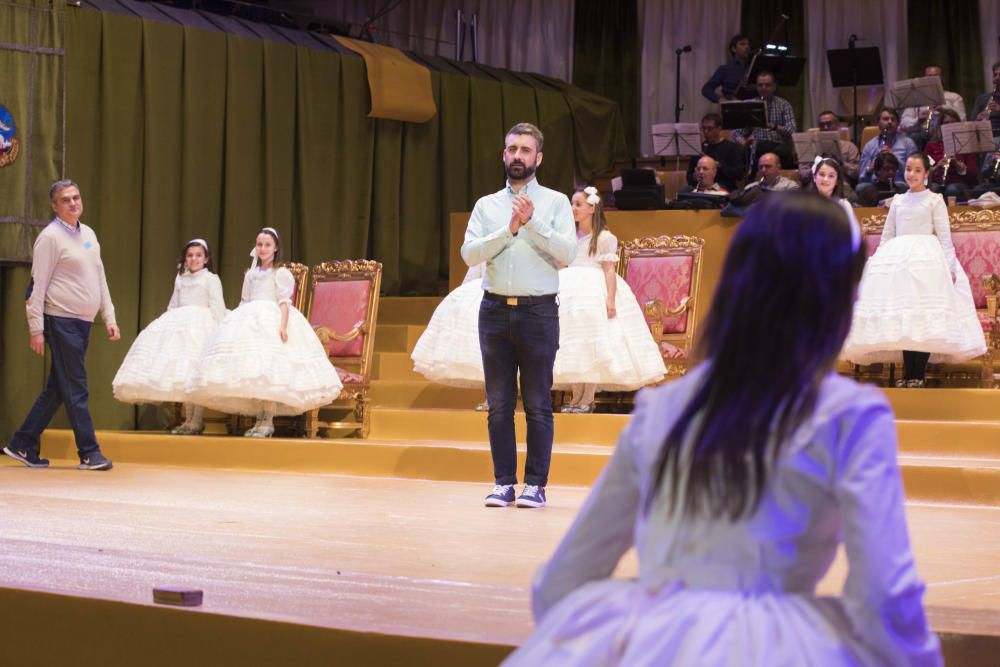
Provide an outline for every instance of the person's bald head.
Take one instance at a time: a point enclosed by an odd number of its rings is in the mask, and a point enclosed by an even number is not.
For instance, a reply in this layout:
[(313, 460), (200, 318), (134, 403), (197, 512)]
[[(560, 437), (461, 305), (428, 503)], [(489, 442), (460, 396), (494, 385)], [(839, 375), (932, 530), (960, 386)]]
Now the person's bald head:
[(707, 155), (703, 155), (697, 162), (695, 170), (695, 174), (702, 187), (709, 187), (715, 183), (718, 169), (718, 165), (715, 159)]
[(780, 175), (780, 161), (777, 155), (773, 153), (766, 153), (761, 155), (758, 161), (758, 178), (763, 178), (766, 184), (771, 185), (777, 182)]

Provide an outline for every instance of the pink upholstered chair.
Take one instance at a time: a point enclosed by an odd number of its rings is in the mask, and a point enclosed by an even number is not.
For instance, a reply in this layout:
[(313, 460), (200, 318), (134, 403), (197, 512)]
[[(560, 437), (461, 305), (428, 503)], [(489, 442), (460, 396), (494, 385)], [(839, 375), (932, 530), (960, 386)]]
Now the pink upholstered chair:
[[(306, 414), (305, 429), (307, 437), (315, 437), (319, 429), (348, 429), (364, 438), (370, 431), (369, 396), (382, 265), (374, 260), (345, 260), (326, 262), (312, 268), (312, 290), (308, 304), (307, 317), (327, 351), (331, 362), (336, 367), (344, 387), (339, 398), (332, 404)], [(323, 420), (320, 416), (334, 413), (336, 418)]]
[[(987, 345), (987, 353), (977, 360), (976, 367), (970, 371), (959, 365), (940, 365), (928, 369), (928, 376), (943, 379), (976, 379), (981, 387), (994, 387), (994, 357), (997, 339), (993, 334), (997, 327), (997, 294), (1000, 289), (1000, 211), (988, 210), (950, 213), (950, 223), (952, 238), (958, 260), (968, 276), (971, 285), (974, 301)], [(869, 256), (875, 252), (887, 216), (881, 214), (864, 218), (861, 222), (869, 247)], [(863, 369), (856, 369), (855, 374), (864, 375)]]
[(292, 296), (292, 302), (296, 309), (304, 314), (307, 302), (308, 289), (309, 267), (304, 264), (294, 262), (284, 263), (284, 268), (288, 269), (292, 274), (295, 280), (295, 286)]
[(704, 240), (696, 237), (680, 236), (662, 236), (637, 239), (625, 243), (622, 250), (619, 271), (632, 290), (642, 308), (651, 332), (663, 355), (668, 375), (683, 375), (687, 371), (695, 337), (696, 309), (701, 276), (701, 259)]

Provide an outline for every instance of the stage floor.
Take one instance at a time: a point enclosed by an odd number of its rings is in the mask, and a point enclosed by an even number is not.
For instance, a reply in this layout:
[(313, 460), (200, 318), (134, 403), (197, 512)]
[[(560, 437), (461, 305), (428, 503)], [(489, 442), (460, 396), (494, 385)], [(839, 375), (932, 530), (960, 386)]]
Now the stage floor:
[[(151, 589), (157, 585), (190, 586), (205, 590), (204, 606), (194, 611), (390, 634), (516, 645), (530, 633), (529, 585), (535, 569), (555, 547), (586, 495), (584, 487), (550, 487), (550, 505), (542, 510), (486, 509), (480, 504), (489, 487), (483, 484), (306, 473), (258, 472), (121, 464), (108, 474), (77, 471), (67, 462), (47, 470), (30, 470), (0, 456), (0, 587), (29, 589), (152, 605)], [(936, 631), (1000, 634), (1000, 508), (910, 503), (908, 514), (920, 571), (928, 584), (926, 603)], [(846, 570), (842, 557), (821, 585), (822, 593), (838, 592)], [(617, 575), (630, 577), (636, 570), (631, 553), (621, 562)]]

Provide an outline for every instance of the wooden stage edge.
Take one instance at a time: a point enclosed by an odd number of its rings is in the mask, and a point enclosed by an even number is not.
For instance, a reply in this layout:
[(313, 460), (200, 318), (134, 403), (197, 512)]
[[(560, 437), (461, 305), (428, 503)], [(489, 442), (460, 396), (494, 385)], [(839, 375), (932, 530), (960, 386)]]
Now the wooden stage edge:
[[(49, 664), (73, 664), (79, 667), (138, 664), (148, 667), (173, 666), (179, 663), (195, 665), (348, 665), (383, 666), (498, 665), (515, 646), (344, 630), (185, 610), (19, 589), (0, 588), (0, 609), (16, 610), (17, 639), (6, 634), (0, 652), (6, 665)], [(986, 667), (1000, 649), (1000, 637), (976, 634), (938, 633), (947, 665), (961, 667)]]

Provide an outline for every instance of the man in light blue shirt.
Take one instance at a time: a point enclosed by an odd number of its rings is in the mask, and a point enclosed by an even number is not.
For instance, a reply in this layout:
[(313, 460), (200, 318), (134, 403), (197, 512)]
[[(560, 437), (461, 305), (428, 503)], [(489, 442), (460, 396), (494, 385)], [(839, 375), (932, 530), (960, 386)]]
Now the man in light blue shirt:
[[(859, 168), (859, 186), (857, 190), (859, 194), (864, 191), (860, 184), (873, 183), (877, 181), (874, 165), (876, 157), (883, 152), (891, 152), (896, 156), (901, 166), (905, 165), (907, 158), (918, 150), (913, 140), (899, 132), (899, 114), (897, 110), (889, 107), (883, 107), (879, 113), (879, 135), (868, 141), (862, 149)], [(900, 169), (895, 182), (904, 183), (902, 175), (904, 170)]]
[(559, 339), (558, 302), (558, 267), (570, 264), (576, 255), (577, 243), (570, 202), (565, 195), (539, 185), (534, 172), (542, 162), (543, 134), (531, 123), (517, 123), (507, 134), (502, 157), (508, 179), (505, 189), (478, 199), (469, 222), (461, 252), (467, 265), (486, 264), (478, 325), (488, 404), (488, 426), (496, 485), (484, 504), (489, 507), (508, 506), (515, 502), (514, 486), (517, 482), (514, 418), (519, 374), (527, 425), (527, 453), (523, 491), (516, 501), (518, 507), (543, 507), (553, 438), (553, 419), (551, 403), (552, 372)]

